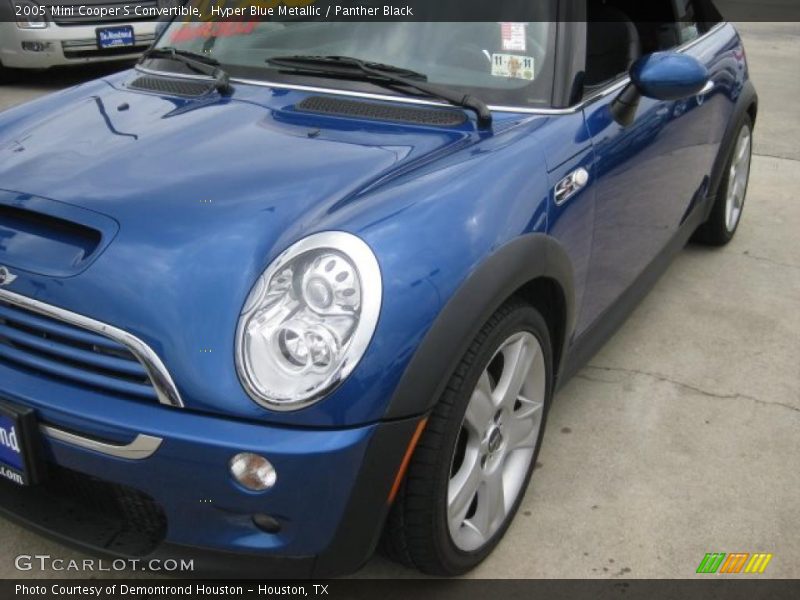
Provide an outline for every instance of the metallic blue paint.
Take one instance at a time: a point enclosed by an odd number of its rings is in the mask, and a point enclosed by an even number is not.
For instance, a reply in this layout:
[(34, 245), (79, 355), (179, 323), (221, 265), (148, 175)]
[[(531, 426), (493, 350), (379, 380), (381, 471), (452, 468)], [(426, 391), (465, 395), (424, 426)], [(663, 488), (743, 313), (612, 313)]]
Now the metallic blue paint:
[[(413, 356), (445, 305), (491, 255), (527, 233), (546, 234), (560, 246), (572, 262), (575, 296), (567, 299), (579, 318), (570, 340), (599, 318), (676, 232), (688, 210), (707, 196), (709, 174), (747, 73), (740, 41), (732, 26), (722, 26), (685, 52), (693, 59), (655, 56), (640, 62), (633, 75), (640, 87), (668, 100), (643, 99), (634, 125), (623, 129), (609, 116), (611, 94), (567, 114), (519, 114), (497, 111), (491, 131), (478, 130), (473, 120), (451, 129), (313, 115), (293, 109), (309, 93), (237, 83), (233, 96), (198, 100), (127, 90), (134, 72), (122, 72), (0, 113), (0, 206), (14, 206), (93, 227), (101, 233), (99, 244), (78, 261), (47, 253), (43, 244), (30, 254), (14, 244), (18, 231), (0, 236), (0, 262), (19, 276), (8, 289), (128, 331), (150, 345), (168, 368), (187, 406), (183, 411), (140, 400), (113, 398), (0, 362), (0, 395), (36, 410), (42, 422), (121, 444), (142, 433), (165, 438), (164, 446), (146, 462), (123, 461), (53, 441), (46, 443), (50, 461), (150, 493), (168, 512), (170, 542), (279, 555), (316, 555), (328, 548), (349, 500), (369, 442)], [(344, 230), (362, 237), (376, 254), (383, 274), (384, 302), (374, 340), (354, 373), (324, 401), (295, 413), (271, 413), (248, 397), (236, 376), (233, 341), (241, 308), (255, 280), (276, 256), (301, 237), (326, 230)], [(277, 468), (279, 485), (265, 494), (247, 493), (231, 482), (226, 464), (234, 453), (245, 450), (265, 454)], [(552, 186), (580, 166), (590, 171), (590, 184), (561, 207), (553, 203)], [(266, 535), (253, 526), (248, 515), (267, 510), (287, 525), (280, 535)], [(699, 84), (698, 59), (716, 86), (710, 96), (685, 98), (677, 92)]]
[(644, 96), (659, 100), (680, 100), (697, 93), (707, 84), (709, 75), (707, 68), (698, 60), (690, 55), (673, 52), (656, 52), (641, 58), (632, 66), (630, 74), (632, 82)]

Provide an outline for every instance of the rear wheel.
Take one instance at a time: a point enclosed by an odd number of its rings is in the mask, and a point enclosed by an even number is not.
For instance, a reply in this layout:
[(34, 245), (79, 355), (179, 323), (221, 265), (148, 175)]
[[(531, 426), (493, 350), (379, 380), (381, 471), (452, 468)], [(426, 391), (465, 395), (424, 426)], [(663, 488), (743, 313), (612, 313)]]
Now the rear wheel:
[(429, 419), (389, 518), (384, 536), (384, 548), (392, 558), (430, 574), (441, 575), (459, 575), (475, 567), (489, 555), (507, 530), (524, 496), (541, 443), (552, 390), (552, 352), (547, 324), (535, 309), (521, 302), (513, 302), (500, 309), (483, 328), (464, 357)]
[(749, 115), (745, 115), (726, 166), (726, 171), (708, 221), (699, 228), (695, 234), (694, 240), (698, 242), (716, 246), (723, 246), (732, 240), (738, 228), (744, 208), (750, 173), (752, 153), (752, 139), (753, 123)]

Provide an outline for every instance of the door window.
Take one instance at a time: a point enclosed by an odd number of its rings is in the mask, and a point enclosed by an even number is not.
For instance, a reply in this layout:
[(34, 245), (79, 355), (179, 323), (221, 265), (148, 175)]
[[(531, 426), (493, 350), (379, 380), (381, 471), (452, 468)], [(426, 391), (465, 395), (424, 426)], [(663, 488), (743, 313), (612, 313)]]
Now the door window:
[(672, 0), (675, 4), (676, 14), (676, 25), (678, 40), (679, 44), (690, 42), (697, 38), (701, 35), (701, 25), (697, 19), (694, 0)]
[(710, 28), (719, 18), (710, 0), (619, 0), (587, 0), (587, 52), (584, 79), (584, 96), (588, 95), (627, 73), (631, 66), (639, 57), (654, 52), (671, 50), (696, 39)]

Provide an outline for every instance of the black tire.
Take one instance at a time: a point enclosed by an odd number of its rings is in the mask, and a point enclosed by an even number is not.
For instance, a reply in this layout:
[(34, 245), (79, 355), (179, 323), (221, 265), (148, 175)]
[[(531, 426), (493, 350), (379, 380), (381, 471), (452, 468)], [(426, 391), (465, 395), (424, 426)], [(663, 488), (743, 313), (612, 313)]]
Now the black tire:
[[(381, 544), (383, 552), (396, 561), (431, 575), (452, 576), (463, 574), (474, 568), (490, 554), (502, 538), (516, 514), (530, 480), (541, 445), (552, 395), (553, 379), (552, 348), (547, 324), (538, 311), (522, 301), (512, 300), (495, 313), (478, 335), (463, 358), (440, 400), (429, 417), (428, 423), (410, 463), (405, 480), (401, 486), (387, 521)], [(532, 333), (538, 340), (543, 351), (546, 376), (544, 403), (541, 424), (532, 459), (519, 494), (503, 523), (485, 545), (472, 552), (461, 551), (453, 542), (447, 522), (447, 495), (452, 463), (468, 403), (480, 377), (504, 341), (516, 333), (525, 331)]]
[[(752, 156), (752, 143), (753, 121), (749, 115), (745, 114), (734, 136), (732, 145), (728, 152), (728, 157), (725, 165), (724, 174), (708, 220), (696, 230), (691, 241), (710, 246), (723, 246), (728, 244), (734, 237), (741, 221), (741, 216), (744, 209), (744, 204), (734, 225), (731, 229), (727, 222), (727, 212), (726, 208), (730, 182), (729, 173), (731, 169), (740, 134), (745, 127), (749, 129), (751, 136), (750, 151), (748, 161)], [(746, 199), (747, 190), (745, 186), (743, 204)]]

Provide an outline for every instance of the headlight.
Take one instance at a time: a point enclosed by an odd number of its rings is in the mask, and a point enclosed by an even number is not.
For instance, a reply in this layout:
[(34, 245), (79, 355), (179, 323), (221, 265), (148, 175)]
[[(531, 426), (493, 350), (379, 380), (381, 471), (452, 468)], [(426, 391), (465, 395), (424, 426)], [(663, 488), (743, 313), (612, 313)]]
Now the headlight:
[(321, 399), (349, 375), (363, 356), (376, 328), (382, 300), (382, 284), (379, 266), (370, 248), (359, 237), (343, 232), (327, 232), (310, 236), (293, 245), (273, 262), (255, 284), (244, 306), (238, 326), (236, 345), (237, 368), (243, 385), (254, 400), (272, 410), (289, 411), (306, 407)]
[(12, 0), (11, 3), (14, 11), (17, 27), (21, 29), (43, 29), (48, 27), (47, 16), (47, 8), (34, 3), (28, 0)]

